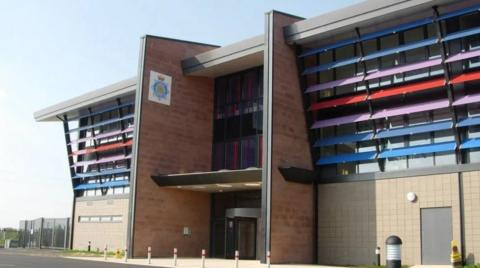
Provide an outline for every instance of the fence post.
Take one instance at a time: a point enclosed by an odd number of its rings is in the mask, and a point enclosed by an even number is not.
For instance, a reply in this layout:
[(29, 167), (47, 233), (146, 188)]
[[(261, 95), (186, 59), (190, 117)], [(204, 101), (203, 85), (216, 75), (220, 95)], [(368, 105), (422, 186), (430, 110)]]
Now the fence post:
[(204, 249), (202, 249), (201, 257), (202, 259), (202, 268), (206, 267), (205, 266), (205, 260), (206, 250)]
[(267, 251), (267, 261), (266, 259), (267, 263), (267, 268), (270, 268), (271, 258), (271, 252), (269, 251)]

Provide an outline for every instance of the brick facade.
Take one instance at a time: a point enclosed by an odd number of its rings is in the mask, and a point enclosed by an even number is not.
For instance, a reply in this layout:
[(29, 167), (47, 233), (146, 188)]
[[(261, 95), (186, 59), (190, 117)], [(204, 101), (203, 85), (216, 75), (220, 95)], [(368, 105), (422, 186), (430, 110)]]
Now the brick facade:
[(313, 186), (287, 182), (279, 172), (278, 167), (284, 165), (290, 165), (303, 168), (312, 169), (312, 165), (301, 93), (297, 72), (295, 49), (286, 44), (283, 35), (283, 27), (300, 19), (274, 11), (273, 18), (273, 96), (272, 149), (272, 164), (271, 235), (272, 263), (311, 263), (313, 259), (313, 243), (314, 239), (313, 214)]
[[(151, 175), (206, 171), (211, 169), (214, 81), (209, 78), (183, 76), (180, 62), (183, 59), (214, 48), (211, 46), (147, 36), (145, 41), (146, 45), (142, 101), (140, 113), (138, 158), (136, 184), (135, 214), (133, 236), (133, 257), (144, 257), (148, 246), (152, 246), (152, 255), (156, 257), (171, 256), (173, 247), (178, 248), (180, 257), (199, 256), (202, 248), (209, 249), (210, 207), (210, 194), (169, 188), (161, 188), (151, 179)], [(171, 101), (171, 106), (155, 103), (148, 100), (148, 90), (150, 69), (173, 77)], [(183, 236), (183, 227), (190, 227), (192, 232), (191, 236)]]
[[(73, 249), (87, 250), (88, 242), (91, 241), (91, 247), (93, 251), (97, 249), (102, 250), (107, 245), (109, 251), (114, 251), (118, 249), (125, 250), (126, 242), (126, 235), (128, 220), (128, 198), (121, 199), (86, 200), (77, 200), (75, 203), (75, 215), (72, 221), (74, 221), (73, 243), (72, 245)], [(79, 222), (79, 216), (122, 216), (122, 221), (120, 222), (111, 223), (91, 222)]]

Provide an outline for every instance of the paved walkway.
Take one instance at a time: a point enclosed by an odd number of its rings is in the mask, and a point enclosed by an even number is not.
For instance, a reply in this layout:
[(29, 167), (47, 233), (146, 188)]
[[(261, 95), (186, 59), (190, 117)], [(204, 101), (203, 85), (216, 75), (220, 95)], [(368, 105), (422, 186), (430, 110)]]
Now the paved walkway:
[[(234, 260), (221, 259), (217, 259), (207, 258), (205, 261), (205, 268), (236, 268)], [(201, 268), (201, 259), (197, 258), (180, 258), (177, 260), (177, 264), (176, 268)], [(160, 267), (164, 267), (173, 268), (173, 258), (156, 258), (152, 260), (150, 266)], [(262, 264), (258, 261), (252, 260), (239, 260), (239, 268), (265, 268), (268, 266), (266, 264)], [(271, 265), (271, 268), (285, 268), (289, 267), (296, 268), (337, 268), (334, 266), (308, 265), (285, 264), (280, 265)], [(143, 265), (149, 265), (147, 259), (128, 259), (127, 264)], [(105, 262), (103, 258), (95, 257), (67, 257), (67, 258), (84, 260)], [(125, 263), (124, 259), (108, 258), (106, 262), (115, 263)]]

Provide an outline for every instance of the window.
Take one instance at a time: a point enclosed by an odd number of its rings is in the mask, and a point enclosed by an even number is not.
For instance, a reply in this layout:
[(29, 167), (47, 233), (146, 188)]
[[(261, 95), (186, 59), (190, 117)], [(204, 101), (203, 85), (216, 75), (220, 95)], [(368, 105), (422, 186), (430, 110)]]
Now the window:
[(105, 215), (103, 216), (79, 216), (78, 220), (80, 224), (81, 223), (117, 223), (122, 222), (122, 216), (120, 215)]
[(263, 101), (262, 68), (258, 67), (238, 73), (222, 77), (216, 79), (215, 84), (214, 132), (213, 157), (213, 170), (228, 169), (232, 170), (260, 166), (261, 157), (260, 152), (263, 124)]

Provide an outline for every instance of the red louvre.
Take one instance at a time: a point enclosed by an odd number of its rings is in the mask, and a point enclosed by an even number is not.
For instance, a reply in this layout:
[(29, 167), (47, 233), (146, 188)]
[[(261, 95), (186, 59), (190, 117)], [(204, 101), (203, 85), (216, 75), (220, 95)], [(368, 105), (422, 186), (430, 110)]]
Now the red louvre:
[(471, 81), (480, 79), (480, 71), (477, 72), (467, 73), (459, 75), (450, 80), (450, 84), (457, 84), (459, 83)]
[(433, 88), (440, 87), (445, 85), (445, 80), (442, 78), (439, 79), (431, 80), (412, 84), (398, 87), (395, 87), (374, 92), (369, 97), (369, 99), (378, 99), (393, 96), (416, 92), (425, 90)]
[(310, 110), (313, 111), (328, 108), (344, 105), (357, 103), (365, 101), (367, 97), (367, 94), (362, 94), (360, 95), (351, 96), (343, 97), (339, 98), (321, 102), (315, 103), (311, 105)]

